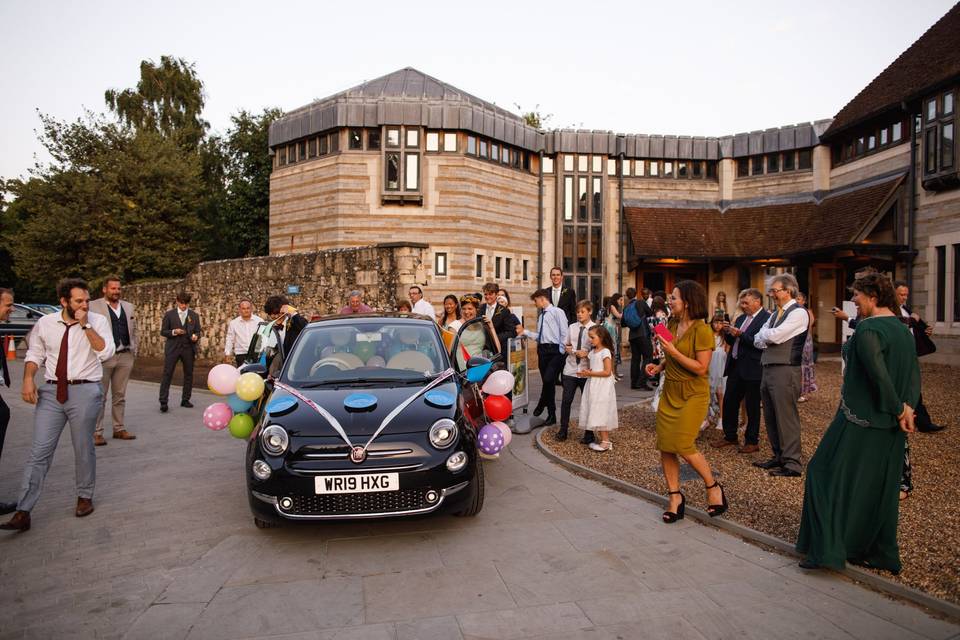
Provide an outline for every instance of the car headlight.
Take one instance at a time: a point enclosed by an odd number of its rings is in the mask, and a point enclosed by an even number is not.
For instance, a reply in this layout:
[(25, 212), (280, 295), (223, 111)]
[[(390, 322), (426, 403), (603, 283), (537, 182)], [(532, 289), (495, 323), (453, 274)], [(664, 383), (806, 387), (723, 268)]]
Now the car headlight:
[(260, 435), (261, 445), (266, 452), (272, 455), (281, 455), (287, 450), (289, 443), (289, 438), (287, 433), (283, 427), (279, 425), (270, 425), (263, 430)]
[(466, 465), (468, 461), (468, 457), (466, 453), (462, 451), (457, 451), (449, 456), (446, 462), (446, 466), (448, 470), (455, 473), (463, 469)]
[(269, 479), (272, 473), (270, 466), (265, 461), (257, 459), (252, 466), (252, 471), (255, 477), (261, 481)]
[(452, 445), (456, 438), (458, 432), (457, 427), (454, 421), (450, 419), (440, 419), (432, 425), (429, 431), (429, 439), (431, 444), (438, 449), (445, 449)]

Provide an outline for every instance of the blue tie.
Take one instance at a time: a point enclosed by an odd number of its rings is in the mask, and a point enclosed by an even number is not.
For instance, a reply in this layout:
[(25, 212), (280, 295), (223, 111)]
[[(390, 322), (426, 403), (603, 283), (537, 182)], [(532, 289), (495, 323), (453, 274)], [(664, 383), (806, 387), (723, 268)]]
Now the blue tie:
[(539, 322), (537, 342), (540, 343), (541, 341), (543, 330), (543, 326), (545, 323), (545, 310), (540, 312)]

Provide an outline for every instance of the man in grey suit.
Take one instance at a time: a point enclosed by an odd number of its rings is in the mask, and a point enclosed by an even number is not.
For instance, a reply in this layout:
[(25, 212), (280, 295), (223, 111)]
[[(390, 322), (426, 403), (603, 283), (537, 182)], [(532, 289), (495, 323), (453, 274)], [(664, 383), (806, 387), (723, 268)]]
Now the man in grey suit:
[(106, 318), (110, 323), (112, 339), (115, 346), (114, 356), (103, 363), (103, 374), (102, 381), (104, 402), (98, 417), (94, 437), (94, 445), (103, 446), (108, 444), (103, 435), (103, 422), (108, 394), (112, 388), (111, 412), (113, 427), (113, 439), (132, 440), (137, 437), (125, 429), (124, 415), (125, 407), (125, 391), (132, 372), (138, 348), (138, 333), (134, 305), (122, 299), (122, 284), (119, 277), (111, 275), (106, 278), (102, 290), (103, 297), (89, 303), (90, 311)]
[(177, 362), (182, 362), (183, 370), (183, 383), (181, 401), (181, 407), (193, 408), (191, 401), (193, 368), (201, 328), (199, 315), (188, 306), (192, 298), (188, 292), (179, 292), (176, 297), (176, 307), (168, 311), (163, 318), (161, 328), (161, 335), (166, 338), (164, 367), (159, 396), (161, 413), (168, 411), (169, 388)]

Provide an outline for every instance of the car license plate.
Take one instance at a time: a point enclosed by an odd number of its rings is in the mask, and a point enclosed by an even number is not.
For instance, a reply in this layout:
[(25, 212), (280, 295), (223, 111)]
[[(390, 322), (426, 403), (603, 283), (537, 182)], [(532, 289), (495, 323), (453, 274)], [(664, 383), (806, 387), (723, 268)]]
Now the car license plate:
[(399, 473), (383, 473), (381, 474), (348, 474), (316, 476), (315, 481), (315, 494), (337, 494), (394, 491), (399, 490)]

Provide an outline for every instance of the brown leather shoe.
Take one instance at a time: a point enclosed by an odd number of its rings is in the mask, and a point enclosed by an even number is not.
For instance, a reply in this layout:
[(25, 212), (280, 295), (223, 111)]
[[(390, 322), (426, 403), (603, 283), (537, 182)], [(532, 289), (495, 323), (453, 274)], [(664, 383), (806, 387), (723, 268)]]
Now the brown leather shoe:
[(104, 437), (100, 434), (95, 434), (94, 437), (94, 442), (95, 446), (103, 446), (107, 445), (107, 442)]
[(25, 511), (16, 511), (13, 517), (7, 522), (0, 525), (0, 529), (5, 530), (25, 531), (29, 530), (31, 525), (29, 512)]
[(711, 444), (712, 447), (719, 449), (732, 446), (737, 446), (738, 442), (732, 442), (724, 438), (717, 439), (719, 440), (714, 440)]
[(78, 497), (77, 502), (76, 511), (75, 513), (77, 517), (84, 517), (90, 514), (95, 510), (91, 499)]
[(755, 444), (745, 444), (738, 449), (738, 452), (743, 454), (754, 453), (759, 452), (759, 446)]
[(132, 440), (137, 439), (135, 435), (123, 429), (120, 430), (113, 433), (113, 438), (115, 439), (128, 440)]

